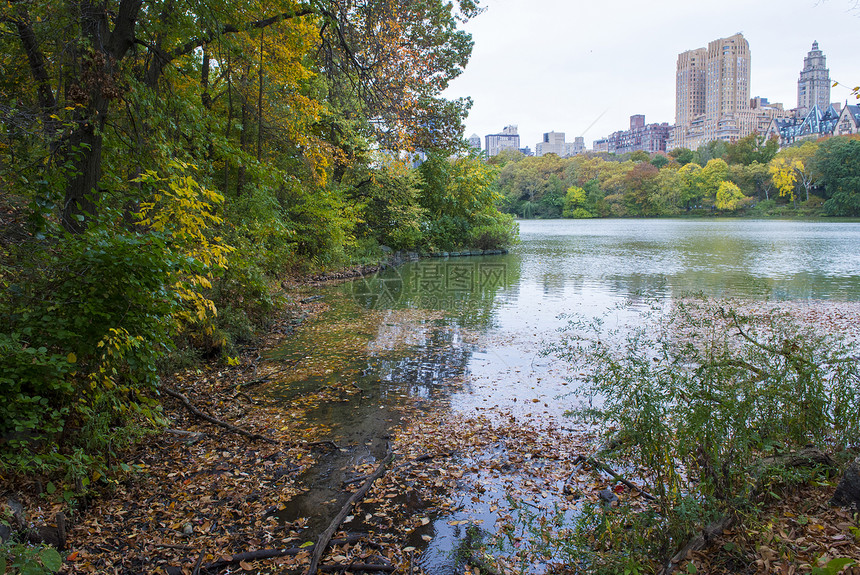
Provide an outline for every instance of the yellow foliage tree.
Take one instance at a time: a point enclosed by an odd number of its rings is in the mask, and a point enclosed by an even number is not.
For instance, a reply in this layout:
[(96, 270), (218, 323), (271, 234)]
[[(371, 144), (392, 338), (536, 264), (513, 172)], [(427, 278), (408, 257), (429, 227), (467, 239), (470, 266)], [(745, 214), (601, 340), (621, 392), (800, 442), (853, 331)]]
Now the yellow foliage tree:
[(192, 165), (173, 160), (169, 166), (175, 173), (165, 177), (149, 170), (135, 180), (153, 191), (152, 200), (141, 204), (138, 214), (138, 225), (165, 236), (171, 249), (178, 253), (183, 264), (174, 271), (172, 288), (184, 307), (175, 315), (179, 330), (191, 325), (201, 325), (208, 334), (213, 330), (206, 320), (218, 315), (214, 302), (204, 295), (203, 290), (211, 288), (214, 273), (227, 267), (227, 255), (233, 248), (225, 244), (219, 236), (210, 237), (210, 231), (223, 222), (214, 209), (225, 200), (222, 195), (199, 184), (188, 172), (196, 168)]
[(738, 208), (742, 200), (746, 197), (735, 183), (728, 181), (724, 181), (720, 183), (716, 196), (715, 207), (720, 210), (734, 211)]
[(803, 171), (803, 164), (797, 160), (790, 162), (780, 157), (773, 159), (770, 164), (769, 169), (774, 186), (778, 189), (780, 196), (788, 196), (791, 202), (794, 202), (796, 197), (795, 192), (797, 180), (797, 170)]

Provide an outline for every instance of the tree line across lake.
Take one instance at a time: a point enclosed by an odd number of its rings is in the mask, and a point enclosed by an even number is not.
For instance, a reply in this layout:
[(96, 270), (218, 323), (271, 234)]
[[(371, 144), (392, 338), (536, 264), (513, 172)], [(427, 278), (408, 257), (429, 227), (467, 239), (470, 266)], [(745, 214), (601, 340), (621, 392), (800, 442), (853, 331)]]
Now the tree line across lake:
[(840, 136), (818, 141), (807, 140), (778, 151), (777, 142), (753, 134), (734, 143), (712, 142), (694, 151), (683, 148), (652, 156), (642, 151), (621, 155), (589, 154), (566, 158), (554, 156), (526, 157), (518, 152), (504, 152), (490, 161), (500, 169), (495, 188), (503, 197), (502, 210), (523, 218), (575, 218), (673, 216), (686, 214), (839, 216), (860, 217), (860, 140), (855, 136)]

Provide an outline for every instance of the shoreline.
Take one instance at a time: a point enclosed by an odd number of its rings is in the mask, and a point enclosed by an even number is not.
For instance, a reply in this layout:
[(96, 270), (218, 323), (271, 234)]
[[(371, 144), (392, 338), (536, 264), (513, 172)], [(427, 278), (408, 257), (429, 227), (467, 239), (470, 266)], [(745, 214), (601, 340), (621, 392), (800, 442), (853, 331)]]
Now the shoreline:
[[(300, 409), (313, 409), (313, 401), (296, 410), (267, 402), (267, 396), (259, 393), (275, 365), (264, 365), (252, 356), (277, 347), (290, 334), (289, 325), (296, 312), (306, 318), (321, 313), (327, 304), (311, 297), (302, 299), (296, 291), (294, 308), (260, 340), (259, 350), (244, 355), (239, 366), (224, 367), (213, 363), (174, 374), (170, 382), (196, 405), (212, 414), (280, 442), (276, 445), (249, 441), (197, 419), (174, 400), (164, 398), (165, 411), (178, 433), (167, 431), (148, 437), (130, 452), (127, 461), (135, 471), (116, 482), (101, 484), (88, 500), (80, 517), (72, 515), (63, 573), (87, 573), (114, 570), (120, 573), (154, 572), (179, 574), (200, 559), (207, 564), (229, 555), (273, 546), (282, 547), (315, 540), (302, 523), (281, 524), (274, 513), (298, 494), (296, 478), (326, 456), (326, 432), (304, 427)], [(443, 452), (461, 451), (461, 457), (490, 445), (494, 436), (513, 438), (516, 432), (512, 423), (506, 426), (480, 415), (473, 418), (451, 417), (450, 413), (432, 411), (409, 413), (393, 443), (407, 460)], [(860, 331), (860, 303), (822, 300), (795, 301), (739, 302), (743, 308), (785, 311), (829, 331), (843, 333), (856, 345)], [(436, 486), (440, 478), (457, 471), (454, 459), (439, 457), (420, 472), (431, 479), (428, 487), (418, 477), (390, 474), (371, 493), (368, 503), (383, 502), (405, 479), (423, 487), (419, 498), (443, 510), (458, 489), (457, 481)], [(375, 546), (382, 540), (395, 565), (408, 565), (408, 525), (391, 525), (371, 535)], [(66, 505), (37, 496), (28, 501), (30, 523), (51, 526), (54, 514)], [(308, 557), (300, 554), (292, 558), (252, 564), (257, 573), (275, 572), (304, 565)], [(367, 541), (336, 549), (332, 556), (357, 556), (370, 550)], [(389, 506), (382, 511), (405, 522), (407, 515)], [(340, 399), (320, 392), (320, 402)], [(565, 451), (585, 448), (575, 441)], [(320, 287), (323, 283), (300, 283), (296, 286)], [(355, 473), (368, 473), (367, 466), (358, 466)], [(521, 465), (531, 459), (520, 455)]]

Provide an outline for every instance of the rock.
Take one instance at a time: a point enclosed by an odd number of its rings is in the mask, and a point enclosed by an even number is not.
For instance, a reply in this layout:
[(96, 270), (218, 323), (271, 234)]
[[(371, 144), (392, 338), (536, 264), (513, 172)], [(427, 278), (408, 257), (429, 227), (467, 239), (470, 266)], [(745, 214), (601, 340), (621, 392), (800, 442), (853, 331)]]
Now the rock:
[(12, 496), (7, 498), (6, 503), (13, 516), (17, 516), (18, 520), (21, 522), (26, 522), (26, 517), (23, 505), (16, 497)]
[(615, 493), (610, 489), (605, 489), (598, 492), (598, 495), (603, 505), (610, 506), (614, 503), (619, 501), (619, 499)]
[(830, 502), (833, 505), (860, 510), (860, 456), (849, 465), (840, 481)]

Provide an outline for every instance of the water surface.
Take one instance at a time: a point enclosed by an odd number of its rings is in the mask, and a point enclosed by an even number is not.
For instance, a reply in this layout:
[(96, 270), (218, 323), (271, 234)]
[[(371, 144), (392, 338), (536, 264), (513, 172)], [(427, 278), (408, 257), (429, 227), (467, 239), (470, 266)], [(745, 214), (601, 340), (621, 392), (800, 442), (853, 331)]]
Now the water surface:
[[(564, 366), (539, 352), (556, 339), (568, 313), (589, 317), (606, 314), (609, 321), (625, 322), (625, 309), (664, 302), (695, 293), (723, 298), (762, 301), (860, 301), (860, 223), (741, 220), (654, 220), (521, 221), (521, 243), (507, 255), (420, 260), (324, 291), (330, 310), (303, 329), (279, 352), (281, 358), (299, 363), (272, 391), (286, 401), (309, 389), (345, 382), (360, 387), (363, 393), (316, 409), (308, 423), (330, 430), (331, 438), (349, 448), (329, 454), (304, 479), (311, 491), (296, 500), (284, 519), (317, 514), (321, 525), (344, 498), (341, 485), (350, 466), (383, 457), (389, 432), (407, 412), (425, 403), (466, 414), (494, 409), (536, 422), (558, 421), (569, 404), (559, 397), (570, 390)], [(464, 536), (447, 524), (452, 520), (479, 517), (492, 523), (486, 507), (489, 498), (501, 496), (502, 489), (490, 490), (482, 503), (464, 497), (460, 511), (437, 519), (428, 529), (434, 540), (422, 550), (419, 561), (428, 573), (449, 574), (458, 569), (450, 554)]]

